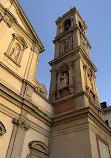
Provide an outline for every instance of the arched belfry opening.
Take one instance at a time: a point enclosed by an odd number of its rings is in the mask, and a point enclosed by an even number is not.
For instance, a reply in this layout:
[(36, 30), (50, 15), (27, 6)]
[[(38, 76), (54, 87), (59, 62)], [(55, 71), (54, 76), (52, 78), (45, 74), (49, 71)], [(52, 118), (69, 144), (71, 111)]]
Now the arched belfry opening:
[(64, 22), (64, 31), (68, 31), (70, 29), (71, 25), (71, 21), (72, 20), (68, 19)]

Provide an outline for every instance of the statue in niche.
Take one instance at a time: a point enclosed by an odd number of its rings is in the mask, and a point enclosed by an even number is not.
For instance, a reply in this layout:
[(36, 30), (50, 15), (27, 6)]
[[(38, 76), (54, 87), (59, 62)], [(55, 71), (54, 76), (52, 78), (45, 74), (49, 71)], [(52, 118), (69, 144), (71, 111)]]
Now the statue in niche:
[(67, 52), (69, 49), (69, 41), (67, 39), (64, 43), (64, 52)]
[(11, 58), (12, 56), (12, 59), (15, 59), (13, 60), (18, 61), (19, 55), (20, 57), (21, 47), (19, 43), (15, 43), (14, 46), (11, 51), (10, 56)]
[(60, 83), (60, 89), (61, 89), (67, 86), (68, 84), (68, 77), (66, 73), (64, 73), (62, 77), (60, 77), (61, 82)]

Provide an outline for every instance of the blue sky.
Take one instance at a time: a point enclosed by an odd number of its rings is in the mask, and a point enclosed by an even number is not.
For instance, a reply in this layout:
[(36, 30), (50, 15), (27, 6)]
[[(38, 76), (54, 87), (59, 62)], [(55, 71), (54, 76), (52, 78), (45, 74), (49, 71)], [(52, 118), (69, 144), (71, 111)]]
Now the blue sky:
[(76, 7), (79, 11), (79, 12), (83, 19), (86, 23), (88, 27), (87, 32), (87, 36), (92, 48), (90, 52), (91, 54), (91, 58), (96, 67), (97, 67), (98, 71), (96, 74), (96, 79), (98, 91), (100, 102), (106, 101), (110, 106), (111, 104), (111, 52), (110, 48), (111, 44), (111, 38), (110, 40), (111, 34), (111, 0), (103, 1), (105, 0), (94, 0), (92, 1), (86, 0), (36, 0), (18, 0), (24, 11), (40, 39), (43, 44), (45, 48), (45, 52), (41, 53), (40, 56), (40, 60), (38, 64), (37, 71), (37, 80), (41, 83), (43, 83), (46, 87), (47, 91), (49, 91), (50, 81), (50, 67), (48, 64), (49, 61), (53, 60), (54, 54), (54, 45), (52, 41), (55, 37), (56, 33), (56, 27), (55, 20), (60, 16), (61, 16), (71, 8)]

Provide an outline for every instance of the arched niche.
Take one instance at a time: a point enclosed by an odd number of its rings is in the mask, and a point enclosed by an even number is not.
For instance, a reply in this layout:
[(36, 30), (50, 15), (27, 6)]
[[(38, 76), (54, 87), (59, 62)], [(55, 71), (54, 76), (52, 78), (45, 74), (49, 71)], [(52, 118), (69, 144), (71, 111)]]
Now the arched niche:
[(21, 60), (25, 49), (29, 47), (28, 46), (24, 39), (24, 38), (19, 35), (15, 33), (13, 34), (12, 35), (12, 39), (10, 43), (6, 52), (5, 51), (5, 55), (17, 65), (20, 66)]
[(70, 29), (71, 25), (71, 21), (72, 20), (68, 19), (64, 22), (64, 31), (68, 31)]

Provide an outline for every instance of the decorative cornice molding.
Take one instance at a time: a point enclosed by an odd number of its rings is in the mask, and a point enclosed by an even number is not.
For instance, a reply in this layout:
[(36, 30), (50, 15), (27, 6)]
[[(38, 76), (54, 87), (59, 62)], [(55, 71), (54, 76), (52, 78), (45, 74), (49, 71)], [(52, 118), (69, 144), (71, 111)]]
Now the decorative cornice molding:
[(1, 19), (4, 19), (5, 17), (5, 21), (9, 27), (13, 26), (14, 24), (18, 29), (18, 30), (22, 32), (27, 38), (31, 40), (32, 43), (36, 43), (34, 44), (37, 45), (39, 48), (39, 53), (43, 52), (44, 51), (44, 47), (41, 42), (37, 35), (32, 27), (30, 23), (25, 15), (25, 14), (19, 4), (17, 0), (14, 0), (14, 6), (16, 6), (16, 10), (19, 12), (17, 12), (20, 19), (20, 17), (23, 13), (24, 15), (24, 22), (26, 19), (28, 26), (29, 24), (32, 30), (31, 32), (34, 36), (33, 37), (28, 33), (29, 32), (25, 30), (18, 22), (16, 17), (6, 8), (3, 8), (5, 7), (1, 4), (0, 3), (0, 8), (2, 11), (4, 15), (5, 16)]
[(80, 52), (82, 56), (86, 59), (89, 64), (96, 73), (97, 69), (91, 60), (88, 56), (84, 51), (81, 46), (79, 46), (77, 47), (73, 50), (68, 53), (65, 54), (49, 62), (49, 65), (52, 66), (57, 63), (58, 63), (63, 60), (69, 57), (74, 55), (75, 54)]
[[(24, 98), (17, 94), (12, 91), (3, 85), (0, 84), (1, 86), (0, 85), (1, 93), (0, 92), (1, 96), (5, 97), (5, 95), (7, 99), (12, 102), (17, 106), (20, 108), (23, 108), (31, 114), (35, 116), (33, 117), (36, 117), (46, 124), (50, 126), (51, 121), (51, 117), (53, 117), (47, 113), (46, 112), (45, 110), (41, 109), (35, 104), (31, 101), (30, 101), (25, 98)], [(8, 95), (8, 99), (7, 97)]]
[(47, 156), (49, 154), (49, 150), (47, 146), (45, 146), (47, 145), (40, 141), (33, 141), (29, 143), (29, 147), (30, 149), (34, 149), (46, 154)]

